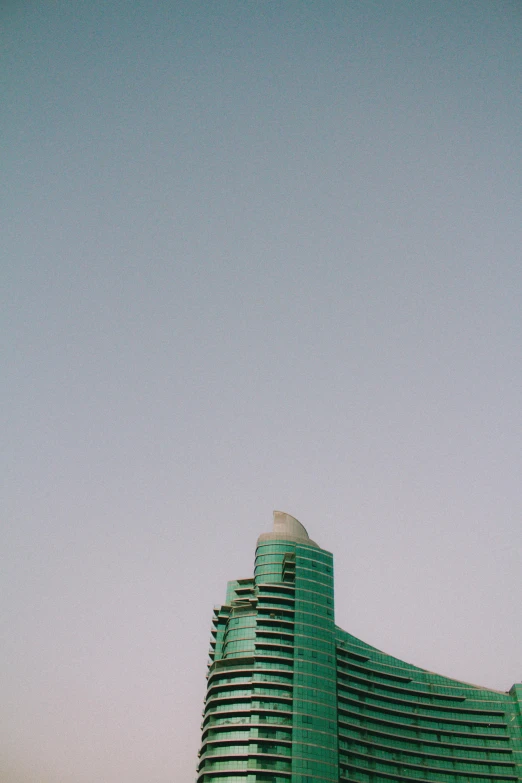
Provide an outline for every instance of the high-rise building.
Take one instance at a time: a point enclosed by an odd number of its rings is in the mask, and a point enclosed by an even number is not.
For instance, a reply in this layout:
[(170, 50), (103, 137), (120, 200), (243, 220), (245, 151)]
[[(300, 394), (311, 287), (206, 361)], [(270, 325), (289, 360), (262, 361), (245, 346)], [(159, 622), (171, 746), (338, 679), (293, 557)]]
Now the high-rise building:
[(334, 625), (333, 555), (319, 547), (295, 518), (275, 511), (273, 532), (258, 537), (253, 578), (229, 581), (225, 605), (214, 610), (209, 669), (197, 783), (404, 783), (513, 783), (522, 779), (522, 685), (514, 685), (508, 693), (490, 690), (440, 676), (394, 658), (357, 639)]

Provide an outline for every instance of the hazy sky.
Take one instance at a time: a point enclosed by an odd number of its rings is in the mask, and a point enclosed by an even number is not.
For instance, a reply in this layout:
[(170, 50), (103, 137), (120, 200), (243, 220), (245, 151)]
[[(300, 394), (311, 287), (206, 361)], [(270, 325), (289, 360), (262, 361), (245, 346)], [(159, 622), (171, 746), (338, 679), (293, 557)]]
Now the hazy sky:
[(196, 765), (212, 606), (224, 600), (226, 580), (251, 575), (256, 536), (270, 529), (274, 507), (298, 517), (314, 539), (336, 556), (336, 622), (349, 632), (398, 657), (447, 675), (504, 690), (522, 679), (522, 4), (517, 0), (262, 0), (223, 1), (5, 0), (0, 11), (3, 133), (2, 330), (2, 572), (0, 590), (0, 781), (15, 783), (192, 783)]

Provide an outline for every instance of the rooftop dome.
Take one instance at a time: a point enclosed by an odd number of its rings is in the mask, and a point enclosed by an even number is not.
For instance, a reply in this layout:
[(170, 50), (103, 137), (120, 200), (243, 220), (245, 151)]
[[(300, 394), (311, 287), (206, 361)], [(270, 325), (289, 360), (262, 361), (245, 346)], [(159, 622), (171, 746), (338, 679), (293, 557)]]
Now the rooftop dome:
[(289, 514), (281, 511), (273, 511), (273, 532), (263, 534), (259, 537), (258, 542), (270, 540), (285, 539), (312, 546), (318, 547), (318, 544), (310, 539), (304, 526), (295, 518)]

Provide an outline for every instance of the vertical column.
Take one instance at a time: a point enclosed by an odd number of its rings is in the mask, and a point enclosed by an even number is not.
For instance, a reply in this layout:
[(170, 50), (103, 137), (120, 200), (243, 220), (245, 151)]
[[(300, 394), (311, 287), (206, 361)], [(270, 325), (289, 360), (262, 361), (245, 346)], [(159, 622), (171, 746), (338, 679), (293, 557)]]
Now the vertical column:
[(333, 559), (331, 554), (313, 546), (296, 545), (294, 652), (293, 732), (292, 783), (316, 783), (337, 782), (339, 778), (338, 757), (334, 606), (333, 583)]
[(251, 741), (249, 767), (257, 770), (254, 780), (258, 783), (291, 783), (293, 662), (293, 619), (294, 592), (293, 581), (287, 584), (284, 577), (285, 561), (295, 547), (291, 542), (271, 540), (259, 544), (256, 553), (255, 578), (258, 603), (252, 709), (253, 733)]
[(519, 778), (522, 779), (522, 684), (517, 683), (512, 686), (510, 693), (514, 698), (513, 716), (508, 721), (508, 727), (511, 737), (511, 744), (514, 750), (513, 757), (517, 764), (517, 773)]

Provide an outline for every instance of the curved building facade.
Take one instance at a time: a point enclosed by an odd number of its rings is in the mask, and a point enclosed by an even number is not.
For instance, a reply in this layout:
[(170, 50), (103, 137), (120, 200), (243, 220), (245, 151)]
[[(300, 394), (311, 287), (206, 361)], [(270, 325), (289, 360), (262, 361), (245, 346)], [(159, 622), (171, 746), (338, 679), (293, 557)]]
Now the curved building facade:
[(385, 654), (336, 627), (334, 617), (333, 557), (310, 539), (304, 527), (289, 514), (274, 512), (274, 532), (261, 535), (257, 543), (253, 578), (229, 582), (225, 604), (214, 610), (209, 669), (196, 783), (396, 783), (407, 781), (414, 783), (513, 783), (522, 780), (522, 685), (516, 685), (507, 693), (489, 690), (436, 675)]

